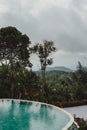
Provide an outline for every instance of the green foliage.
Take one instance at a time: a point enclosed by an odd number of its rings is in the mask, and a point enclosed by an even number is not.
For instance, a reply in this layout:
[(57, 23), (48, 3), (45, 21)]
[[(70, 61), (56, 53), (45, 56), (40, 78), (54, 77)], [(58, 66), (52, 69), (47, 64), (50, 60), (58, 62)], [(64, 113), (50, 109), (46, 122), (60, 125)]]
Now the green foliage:
[(11, 69), (11, 68), (9, 64), (6, 65), (2, 64), (4, 65), (0, 66), (0, 98), (5, 98), (3, 97), (8, 98), (28, 98), (32, 99), (33, 95), (33, 93), (31, 92), (38, 90), (36, 91), (40, 91), (38, 89), (38, 76), (36, 76), (36, 74), (32, 72), (27, 70), (27, 69), (21, 67), (18, 69), (19, 68), (12, 70)]
[(75, 118), (75, 120), (79, 126), (79, 130), (87, 130), (87, 121), (86, 121), (82, 118)]
[(76, 74), (77, 77), (75, 78), (80, 82), (78, 83), (87, 84), (87, 67), (82, 66), (80, 62), (78, 62), (77, 70), (75, 74)]
[(36, 53), (39, 58), (41, 66), (42, 78), (42, 82), (43, 90), (42, 88), (43, 92), (43, 95), (46, 97), (48, 97), (47, 89), (48, 91), (47, 87), (45, 75), (46, 75), (46, 69), (47, 65), (51, 65), (53, 63), (53, 59), (49, 57), (51, 53), (56, 51), (56, 47), (55, 49), (53, 41), (45, 41), (47, 40), (43, 41), (43, 44), (39, 44), (39, 43), (35, 45), (32, 49), (33, 53)]
[(10, 27), (1, 28), (0, 31), (0, 60), (1, 62), (5, 61), (3, 62), (9, 61), (12, 66), (13, 63), (20, 62), (20, 64), (25, 65), (23, 66), (29, 65), (29, 56), (30, 58), (29, 46), (30, 42), (31, 44), (30, 40), (27, 35), (24, 34), (23, 36), (22, 33), (14, 27), (8, 26)]
[(50, 54), (53, 52), (55, 52), (56, 48), (55, 49), (53, 41), (46, 41), (46, 40), (42, 43), (44, 44), (39, 44), (39, 43), (35, 45), (32, 49), (33, 49), (33, 52), (37, 54), (40, 60), (41, 66), (41, 70), (44, 71), (45, 71), (47, 65), (51, 65), (53, 63), (52, 58), (49, 58)]
[[(0, 98), (5, 98), (3, 97), (12, 98), (20, 98), (34, 100), (45, 101), (49, 103), (52, 103), (57, 105), (58, 103), (66, 101), (65, 104), (67, 106), (66, 102), (74, 101), (83, 100), (87, 99), (87, 67), (82, 66), (82, 65), (79, 61), (78, 63), (77, 70), (74, 72), (70, 73), (66, 73), (62, 72), (58, 73), (56, 72), (47, 74), (46, 72), (46, 68), (47, 66), (52, 64), (53, 60), (51, 56), (52, 52), (56, 51), (53, 41), (46, 41), (46, 40), (41, 44), (39, 43), (30, 48), (30, 42), (31, 44), (29, 37), (25, 34), (23, 34), (18, 30), (14, 27), (8, 26), (10, 27), (1, 28), (0, 31), (0, 66)], [(32, 65), (29, 60), (31, 52), (35, 53), (39, 58), (41, 66), (42, 77), (37, 75), (31, 71), (30, 71), (25, 68), (26, 66), (31, 67), (32, 67)], [(71, 105), (73, 104), (72, 102)]]
[[(49, 98), (51, 95), (51, 102), (53, 98), (54, 101), (54, 95), (56, 98), (55, 97), (56, 102), (61, 101), (69, 101), (67, 102), (77, 100), (83, 100), (87, 99), (87, 80), (84, 80), (84, 75), (85, 73), (85, 78), (87, 75), (86, 67), (81, 67), (85, 69), (81, 69), (80, 72), (78, 70), (74, 72), (70, 73), (55, 73), (46, 75), (46, 78), (49, 90), (49, 96), (50, 94)], [(81, 82), (79, 78), (83, 79)], [(82, 73), (83, 71), (84, 73)], [(73, 104), (75, 104), (74, 102)]]

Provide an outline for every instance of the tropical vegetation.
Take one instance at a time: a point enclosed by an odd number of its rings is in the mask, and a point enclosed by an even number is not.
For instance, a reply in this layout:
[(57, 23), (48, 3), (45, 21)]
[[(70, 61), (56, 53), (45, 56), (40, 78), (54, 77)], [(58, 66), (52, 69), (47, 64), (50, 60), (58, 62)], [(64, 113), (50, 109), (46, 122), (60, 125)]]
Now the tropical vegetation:
[[(76, 71), (68, 72), (58, 72), (46, 73), (46, 70), (47, 66), (52, 64), (53, 63), (53, 59), (50, 55), (51, 53), (56, 51), (56, 48), (53, 41), (48, 41), (46, 40), (42, 42), (44, 43), (36, 43), (34, 46), (30, 47), (31, 43), (30, 39), (26, 34), (22, 34), (16, 27), (8, 26), (10, 27), (5, 27), (0, 29), (0, 98), (10, 98), (23, 99), (40, 101), (53, 104), (62, 107), (87, 104), (87, 67), (83, 66), (79, 61), (78, 64)], [(41, 73), (37, 73), (32, 70), (33, 65), (30, 61), (30, 57), (32, 53), (38, 56), (40, 62), (41, 68)], [(86, 130), (87, 128), (87, 122), (82, 119), (78, 118), (76, 120), (80, 127), (79, 129), (82, 130)]]
[[(56, 48), (53, 41), (48, 41), (46, 40), (41, 43), (36, 43), (35, 45), (31, 46), (32, 42), (31, 44), (30, 38), (25, 34), (22, 34), (17, 28), (9, 26), (10, 27), (5, 27), (0, 29), (0, 98), (19, 98), (32, 100), (41, 101), (53, 104), (59, 106), (63, 107), (64, 106), (70, 106), (82, 104), (87, 104), (87, 67), (84, 67), (79, 61), (76, 71), (68, 72), (62, 72), (46, 73), (46, 70), (47, 66), (52, 64), (53, 62), (53, 58), (49, 55), (56, 51)], [(32, 70), (33, 65), (30, 61), (30, 57), (32, 53), (38, 56), (40, 62), (41, 68), (41, 73), (37, 73)]]

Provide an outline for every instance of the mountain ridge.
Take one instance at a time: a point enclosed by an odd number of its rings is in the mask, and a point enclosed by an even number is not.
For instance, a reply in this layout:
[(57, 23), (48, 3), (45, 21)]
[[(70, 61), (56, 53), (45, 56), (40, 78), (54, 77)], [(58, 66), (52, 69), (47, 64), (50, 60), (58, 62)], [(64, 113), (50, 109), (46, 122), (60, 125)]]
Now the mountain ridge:
[(68, 72), (72, 72), (73, 70), (67, 67), (63, 66), (56, 66), (54, 67), (47, 67), (46, 70), (47, 72), (52, 71), (57, 71)]
[[(73, 72), (75, 71), (67, 67), (63, 66), (56, 66), (54, 67), (47, 67), (46, 70), (46, 74), (50, 74), (59, 73), (68, 73)], [(38, 73), (36, 74), (41, 74), (41, 70), (38, 70), (34, 72)]]

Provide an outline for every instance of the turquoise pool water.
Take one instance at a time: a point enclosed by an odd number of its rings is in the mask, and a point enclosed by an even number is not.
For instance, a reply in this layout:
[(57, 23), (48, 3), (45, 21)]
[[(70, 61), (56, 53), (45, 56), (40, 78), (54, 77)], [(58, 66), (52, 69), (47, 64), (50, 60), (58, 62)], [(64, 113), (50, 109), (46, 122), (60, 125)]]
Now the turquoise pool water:
[(24, 103), (25, 102), (20, 103), (19, 101), (12, 102), (12, 101), (3, 100), (3, 102), (1, 99), (0, 104), (0, 130), (62, 130), (65, 125), (70, 121), (70, 117), (66, 114), (60, 110), (55, 107), (54, 107), (47, 105), (36, 102), (32, 102)]

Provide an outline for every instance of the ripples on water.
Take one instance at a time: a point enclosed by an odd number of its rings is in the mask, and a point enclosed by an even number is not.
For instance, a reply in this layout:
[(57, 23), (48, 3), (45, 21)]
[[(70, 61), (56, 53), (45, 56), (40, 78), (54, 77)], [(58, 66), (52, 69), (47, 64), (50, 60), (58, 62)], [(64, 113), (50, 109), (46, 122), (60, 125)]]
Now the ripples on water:
[(70, 120), (68, 116), (61, 111), (57, 109), (50, 106), (44, 105), (39, 104), (41, 103), (31, 103), (27, 104), (21, 103), (13, 103), (10, 101), (5, 101), (1, 102), (0, 100), (0, 130), (61, 130), (69, 121)]

